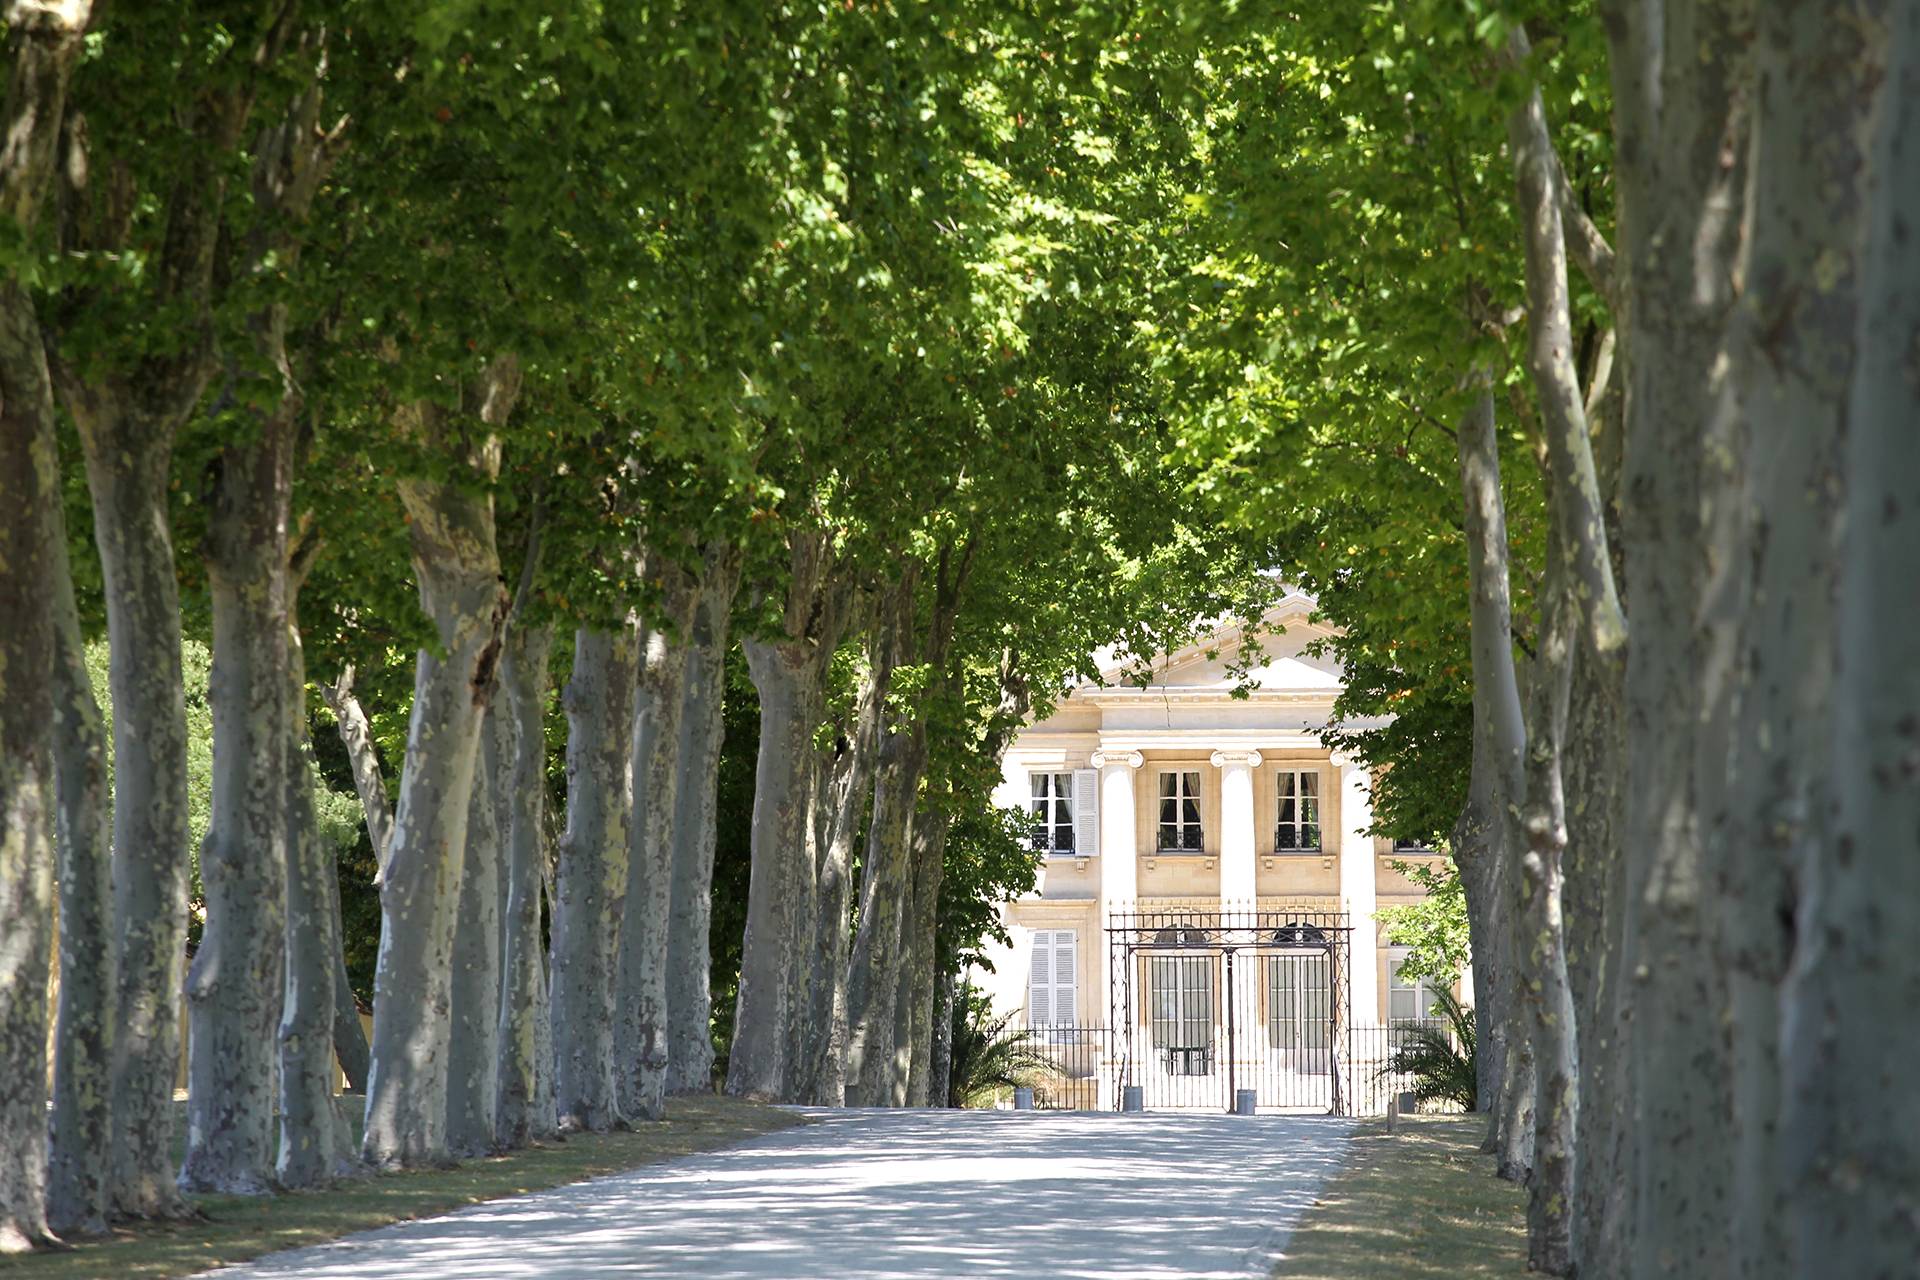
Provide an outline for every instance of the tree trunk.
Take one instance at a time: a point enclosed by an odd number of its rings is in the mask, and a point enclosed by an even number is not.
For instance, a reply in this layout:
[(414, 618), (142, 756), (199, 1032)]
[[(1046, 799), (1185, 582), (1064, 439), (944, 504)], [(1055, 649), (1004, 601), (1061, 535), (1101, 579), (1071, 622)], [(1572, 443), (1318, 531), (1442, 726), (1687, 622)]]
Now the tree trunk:
[(1625, 886), (1620, 830), (1625, 797), (1620, 784), (1625, 772), (1622, 664), (1601, 664), (1582, 648), (1575, 653), (1564, 761), (1569, 853), (1564, 890), (1569, 980), (1573, 993), (1580, 1054), (1580, 1134), (1576, 1147), (1574, 1253), (1581, 1274), (1604, 1276), (1625, 1274), (1623, 1235), (1626, 1207), (1622, 1161), (1626, 1137), (1624, 1068), (1627, 1057), (1615, 994), (1621, 981), (1619, 941)]
[(377, 867), (382, 874), (376, 875), (376, 884), (382, 878), (392, 836), (392, 818), (385, 784), (372, 738), (369, 720), (352, 689), (355, 672), (350, 665), (342, 671), (333, 684), (320, 686), (321, 693), (335, 717), (339, 734), (345, 746)]
[[(0, 491), (9, 496), (0, 512), (0, 614), (9, 620), (0, 630), (0, 939), (0, 1073), (9, 1083), (0, 1093), (0, 1254), (23, 1251), (52, 1241), (47, 1220), (47, 1003), (53, 907), (55, 767), (50, 749), (54, 712), (55, 610), (59, 600), (53, 540), (60, 530), (47, 513), (59, 505), (53, 408), (32, 301), (15, 281), (0, 283)], [(32, 129), (34, 108), (57, 112), (72, 54), (64, 45), (78, 33), (51, 40), (15, 33), (15, 67), (7, 106), (10, 125)], [(6, 160), (19, 164), (14, 136), (7, 137)], [(14, 174), (0, 176), (11, 201)]]
[[(782, 1060), (785, 1066), (781, 1098), (792, 1103), (812, 1097), (818, 1085), (814, 1072), (817, 1063), (809, 1038), (816, 989), (832, 975), (816, 971), (812, 963), (815, 951), (815, 931), (821, 908), (821, 888), (818, 878), (824, 856), (828, 776), (822, 754), (810, 741), (806, 764), (805, 793), (808, 797), (803, 846), (796, 857), (787, 910), (793, 936), (786, 1005), (787, 1014)], [(822, 672), (822, 686), (816, 719), (826, 720), (826, 672)]]
[(908, 997), (910, 1049), (904, 1105), (915, 1107), (931, 1106), (938, 906), (944, 870), (944, 855), (951, 819), (949, 814), (942, 810), (922, 813), (916, 818), (910, 945), (904, 951), (908, 966), (905, 981)]
[(113, 717), (114, 806), (113, 855), (114, 912), (120, 944), (113, 1080), (113, 1206), (116, 1213), (134, 1217), (172, 1217), (186, 1210), (174, 1181), (172, 1095), (179, 1054), (178, 996), (182, 985), (189, 872), (185, 716), (178, 595), (167, 505), (170, 442), (178, 419), (154, 420), (101, 389), (96, 398), (71, 403), (85, 448), (105, 588)]
[(333, 850), (320, 842), (315, 826), (313, 790), (317, 770), (307, 729), (305, 662), (296, 623), (300, 569), (289, 580), (289, 622), (285, 725), (289, 735), (284, 761), (287, 879), (284, 996), (278, 1031), (280, 1125), (276, 1180), (285, 1189), (321, 1187), (356, 1170), (351, 1131), (333, 1084), (336, 971), (341, 967), (341, 940)]
[(288, 531), (294, 422), (284, 402), (258, 422), (258, 439), (228, 447), (220, 461), (205, 556), (212, 605), (213, 661), (208, 698), (213, 713), (214, 761), (211, 821), (199, 856), (207, 919), (186, 983), (190, 1024), (186, 1157), (179, 1178), (182, 1189), (201, 1193), (260, 1194), (273, 1190), (275, 1062), (285, 974), (287, 871), (288, 687)]
[(1526, 801), (1516, 888), (1520, 899), (1517, 915), (1528, 1038), (1533, 1049), (1536, 1087), (1528, 1216), (1530, 1270), (1566, 1277), (1574, 1271), (1572, 1224), (1574, 1163), (1580, 1110), (1578, 1050), (1572, 993), (1568, 978), (1562, 898), (1567, 837), (1562, 761), (1577, 619), (1569, 579), (1576, 571), (1560, 534), (1550, 532), (1526, 756)]
[(710, 953), (711, 887), (716, 840), (716, 786), (724, 723), (725, 661), (729, 643), (729, 621), (738, 579), (737, 565), (730, 559), (717, 566), (710, 564), (694, 619), (681, 721), (673, 848), (667, 968), (668, 994), (668, 1089), (674, 1092), (710, 1092), (715, 1053), (711, 1027)]
[(884, 1106), (894, 1104), (896, 1079), (905, 1080), (899, 1055), (911, 1047), (897, 1042), (896, 1033), (906, 916), (910, 909), (914, 801), (927, 758), (926, 730), (923, 720), (891, 731), (880, 750), (861, 892), (859, 920), (849, 970), (848, 1100), (851, 1105)]
[(882, 637), (868, 646), (868, 661), (849, 736), (827, 779), (827, 827), (818, 844), (821, 856), (817, 871), (817, 912), (812, 931), (813, 1003), (807, 1012), (813, 1093), (809, 1100), (817, 1105), (844, 1106), (847, 1098), (848, 972), (850, 962), (853, 852), (863, 830), (862, 818), (872, 789), (882, 714), (893, 668), (890, 645)]
[(1625, 1226), (1630, 1274), (1645, 1279), (1727, 1274), (1731, 1166), (1724, 981), (1708, 935), (1697, 789), (1696, 727), (1704, 718), (1701, 682), (1724, 622), (1714, 611), (1702, 530), (1728, 506), (1712, 471), (1735, 457), (1724, 435), (1724, 331), (1736, 294), (1734, 263), (1743, 228), (1753, 6), (1749, 0), (1709, 0), (1676, 27), (1653, 9), (1613, 0), (1606, 15), (1614, 96), (1625, 410), (1622, 521), (1628, 616), (1634, 621), (1626, 675), (1626, 801), (1622, 845), (1627, 866), (1617, 1006), (1627, 1055), (1629, 1164), (1623, 1171), (1633, 1207)]
[[(364, 710), (352, 691), (354, 671), (350, 665), (330, 684), (322, 682), (317, 686), (335, 719), (337, 730), (345, 747), (374, 856), (376, 885), (381, 881), (391, 839), (392, 823), (386, 789)], [(336, 1052), (349, 1088), (365, 1094), (370, 1066), (370, 1048), (346, 967), (343, 950), (336, 960), (334, 984), (336, 1002), (334, 1036)], [(337, 869), (332, 871), (335, 919), (339, 919)]]
[(685, 584), (669, 592), (667, 625), (645, 629), (639, 694), (635, 702), (632, 769), (636, 819), (629, 831), (628, 889), (620, 937), (620, 1001), (616, 1026), (616, 1086), (621, 1109), (628, 1119), (663, 1120), (669, 1060), (667, 994), (668, 930), (671, 908), (676, 786), (692, 612), (698, 600)]
[(106, 729), (89, 675), (69, 562), (62, 504), (53, 502), (47, 512), (54, 525), (50, 545), (55, 564), (53, 722), (58, 799), (59, 975), (52, 1105), (48, 1128), (49, 1171), (46, 1199), (49, 1223), (56, 1232), (105, 1233), (109, 1210), (111, 1059), (114, 1036), (115, 932), (110, 915), (112, 892), (107, 834)]
[(632, 630), (624, 626), (612, 631), (577, 630), (573, 671), (562, 697), (570, 725), (567, 746), (568, 799), (565, 831), (559, 845), (552, 919), (552, 1023), (556, 1065), (555, 1088), (559, 1127), (603, 1133), (621, 1120), (615, 1096), (614, 1027), (619, 926), (628, 889), (628, 829), (632, 806), (630, 761), (637, 658)]
[[(334, 995), (333, 1046), (348, 1091), (364, 1094), (370, 1065), (370, 1047), (342, 950), (334, 957)], [(342, 925), (337, 869), (330, 861), (328, 872), (328, 891), (331, 898), (331, 911), (337, 933)]]
[[(497, 1150), (494, 1122), (496, 1101), (501, 988), (500, 913), (501, 848), (494, 799), (502, 782), (500, 753), (489, 749), (494, 736), (491, 724), (482, 724), (479, 757), (471, 790), (453, 955), (448, 1070), (447, 1142), (450, 1153), (457, 1157), (487, 1155)], [(489, 709), (487, 720), (499, 712)]]
[(1502, 1178), (1523, 1181), (1531, 1161), (1534, 1065), (1517, 998), (1519, 979), (1512, 926), (1513, 825), (1506, 816), (1525, 799), (1524, 757), (1526, 734), (1512, 652), (1509, 554), (1491, 385), (1484, 370), (1477, 370), (1474, 402), (1461, 419), (1458, 437), (1470, 577), (1476, 749), (1474, 789), (1486, 788), (1489, 850), (1482, 880), (1494, 905), (1488, 917), (1496, 972), (1497, 1009), (1480, 1022), (1482, 1036), (1491, 1034), (1501, 1055), (1496, 1113), (1489, 1136), (1496, 1141), (1497, 1171)]
[(527, 628), (515, 624), (508, 632), (501, 672), (503, 698), (495, 712), (505, 717), (512, 754), (507, 783), (509, 822), (505, 833), (507, 886), (497, 1080), (496, 1137), (502, 1146), (512, 1150), (552, 1135), (556, 1123), (550, 1106), (540, 1106), (542, 1024), (549, 1022), (548, 985), (541, 929), (546, 751), (545, 722), (547, 671), (553, 636), (551, 627)]
[(1489, 1154), (1497, 1149), (1500, 1089), (1505, 1059), (1503, 970), (1500, 961), (1500, 932), (1504, 925), (1495, 873), (1498, 864), (1497, 815), (1492, 813), (1490, 766), (1485, 763), (1477, 734), (1466, 803), (1452, 831), (1453, 856), (1462, 878), (1468, 918), (1476, 1023), (1476, 1106), (1489, 1117), (1482, 1151)]
[[(381, 886), (382, 932), (376, 974), (374, 1026), (363, 1156), (382, 1170), (445, 1162), (453, 946), (467, 822), (483, 718), (493, 692), (508, 599), (500, 581), (491, 499), (451, 483), (406, 479), (398, 485), (407, 509), (422, 605), (438, 632), (442, 655), (424, 649), (419, 653), (409, 736), (391, 845)], [(519, 389), (517, 364), (506, 358), (491, 365), (482, 386), (473, 393), (481, 423), (496, 427), (508, 414)], [(435, 409), (419, 406), (424, 434), (437, 446), (452, 447)], [(497, 446), (483, 446), (477, 469), (491, 475), (498, 467)]]
[(951, 973), (942, 973), (938, 979), (934, 1018), (928, 1105), (943, 1108), (951, 1106), (952, 1022), (955, 997), (955, 976)]
[[(1783, 1085), (1780, 1127), (1793, 1276), (1897, 1276), (1920, 1255), (1920, 1137), (1899, 1101), (1920, 1050), (1920, 1028), (1906, 1015), (1920, 989), (1920, 960), (1912, 946), (1920, 912), (1920, 656), (1920, 454), (1913, 435), (1920, 408), (1913, 341), (1920, 328), (1920, 256), (1909, 221), (1920, 202), (1912, 140), (1920, 136), (1920, 12), (1905, 4), (1895, 18), (1891, 72), (1882, 80), (1873, 74), (1874, 30), (1851, 29), (1844, 77), (1855, 94), (1850, 114), (1807, 115), (1800, 140), (1844, 124), (1849, 138), (1872, 138), (1864, 167), (1853, 171), (1865, 230), (1864, 260), (1852, 281), (1861, 294), (1841, 482), (1851, 534), (1843, 547), (1837, 628), (1838, 686), (1833, 703), (1831, 818), (1797, 870), (1801, 894), (1793, 961), (1780, 1002)], [(1789, 289), (1776, 305), (1794, 306)]]
[(799, 865), (808, 845), (812, 735), (819, 716), (819, 682), (824, 662), (812, 644), (745, 641), (748, 666), (760, 698), (760, 731), (751, 833), (752, 857), (740, 979), (726, 1089), (731, 1095), (769, 1099), (784, 1098), (788, 1071), (785, 1059), (790, 1018), (789, 999), (800, 931), (794, 899), (811, 872)]
[(1730, 985), (1735, 1175), (1731, 1224), (1737, 1276), (1890, 1276), (1911, 1272), (1920, 1253), (1920, 1137), (1899, 1104), (1920, 1039), (1904, 1010), (1920, 992), (1920, 967), (1909, 942), (1920, 913), (1920, 639), (1920, 537), (1920, 296), (1920, 256), (1911, 221), (1920, 204), (1912, 140), (1920, 123), (1920, 7), (1902, 3), (1845, 25), (1787, 7), (1762, 11), (1745, 295), (1731, 341), (1755, 483), (1747, 538), (1754, 570), (1727, 805), (1724, 883), (1715, 885)]
[[(33, 296), (11, 272), (0, 284), (0, 492), (8, 496), (0, 515), (0, 649), (0, 939), (0, 1078), (9, 1082), (0, 1092), (0, 1255), (49, 1243), (48, 1202), (57, 1221), (97, 1231), (105, 1202), (106, 1090), (101, 1057), (112, 1044), (113, 930), (103, 918), (105, 883), (98, 820), (101, 795), (100, 722), (81, 656), (60, 505), (53, 393)], [(31, 238), (52, 173), (68, 85), (91, 13), (86, 1), (8, 10), (10, 66), (0, 147), (0, 212), (13, 236)], [(61, 812), (62, 952), (81, 952), (72, 982), (63, 982), (56, 1040), (56, 1092), (52, 1134), (55, 1165), (49, 1182), (46, 1052), (56, 784)], [(50, 746), (58, 738), (58, 782)]]

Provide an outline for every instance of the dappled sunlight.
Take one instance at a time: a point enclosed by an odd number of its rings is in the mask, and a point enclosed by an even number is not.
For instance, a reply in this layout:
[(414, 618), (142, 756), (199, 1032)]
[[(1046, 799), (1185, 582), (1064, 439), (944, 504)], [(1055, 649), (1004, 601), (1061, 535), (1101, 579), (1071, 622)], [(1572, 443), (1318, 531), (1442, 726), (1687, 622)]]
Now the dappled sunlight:
[(1350, 1123), (1328, 1118), (1131, 1115), (1076, 1113), (816, 1111), (817, 1122), (731, 1149), (388, 1228), (219, 1273), (226, 1277), (350, 1277), (354, 1280), (453, 1280), (457, 1277), (703, 1276), (752, 1280), (857, 1277), (867, 1280), (958, 1275), (1126, 1280), (1264, 1275), (1293, 1224), (1340, 1162)]

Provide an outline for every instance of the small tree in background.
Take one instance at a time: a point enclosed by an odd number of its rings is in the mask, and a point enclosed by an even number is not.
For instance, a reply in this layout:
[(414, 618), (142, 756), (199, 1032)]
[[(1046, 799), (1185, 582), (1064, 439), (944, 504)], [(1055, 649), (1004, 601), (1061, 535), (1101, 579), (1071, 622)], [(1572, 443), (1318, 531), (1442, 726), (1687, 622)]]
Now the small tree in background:
[(1053, 1069), (1053, 1063), (1031, 1043), (1029, 1031), (1008, 1029), (1014, 1014), (994, 1016), (988, 994), (964, 983), (952, 1003), (952, 1050), (947, 1099), (948, 1107), (976, 1107), (988, 1105), (1005, 1089), (1033, 1084)]
[(1456, 1104), (1468, 1113), (1477, 1110), (1477, 1049), (1474, 1009), (1464, 1006), (1449, 988), (1436, 989), (1437, 1003), (1445, 1018), (1446, 1027), (1422, 1024), (1403, 1029), (1402, 1039), (1376, 1074), (1382, 1078), (1401, 1076), (1411, 1077), (1413, 1095), (1418, 1103), (1438, 1101)]

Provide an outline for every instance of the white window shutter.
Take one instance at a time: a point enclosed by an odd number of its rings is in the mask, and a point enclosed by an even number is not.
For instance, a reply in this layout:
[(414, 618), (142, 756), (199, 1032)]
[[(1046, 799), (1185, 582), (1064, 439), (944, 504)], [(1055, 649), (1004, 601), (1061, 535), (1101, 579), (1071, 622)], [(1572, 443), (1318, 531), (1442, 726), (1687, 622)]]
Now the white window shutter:
[(1052, 935), (1050, 931), (1036, 931), (1033, 936), (1028, 1005), (1028, 1025), (1035, 1028), (1047, 1026), (1052, 1023), (1051, 988)]
[(1055, 931), (1055, 955), (1053, 1000), (1056, 1022), (1062, 1024), (1077, 1023), (1077, 934), (1070, 930)]
[(1093, 769), (1077, 769), (1073, 773), (1075, 851), (1082, 856), (1099, 854), (1098, 791), (1099, 772)]

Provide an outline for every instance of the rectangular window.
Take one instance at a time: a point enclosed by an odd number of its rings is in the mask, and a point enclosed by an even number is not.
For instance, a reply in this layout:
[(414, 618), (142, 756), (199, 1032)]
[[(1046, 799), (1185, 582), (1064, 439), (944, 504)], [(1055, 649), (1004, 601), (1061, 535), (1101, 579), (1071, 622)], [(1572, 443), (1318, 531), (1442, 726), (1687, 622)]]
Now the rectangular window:
[(1034, 773), (1031, 777), (1032, 794), (1030, 806), (1033, 821), (1031, 838), (1033, 849), (1056, 853), (1072, 853), (1076, 849), (1072, 773)]
[(1403, 975), (1401, 969), (1410, 953), (1408, 948), (1395, 947), (1389, 949), (1388, 1020), (1391, 1026), (1403, 1026), (1416, 1023), (1428, 1023), (1440, 1020), (1434, 1009), (1435, 999), (1431, 986), (1424, 980)]
[(1420, 840), (1396, 838), (1393, 842), (1393, 851), (1397, 853), (1425, 853), (1434, 852), (1430, 843)]
[(1196, 771), (1165, 771), (1160, 774), (1159, 812), (1157, 848), (1162, 851), (1199, 852), (1203, 849), (1200, 801), (1200, 773)]
[(1278, 802), (1275, 852), (1318, 852), (1322, 848), (1319, 773), (1315, 770), (1281, 770), (1277, 776), (1277, 798)]
[(1149, 991), (1152, 1020), (1151, 1038), (1166, 1070), (1173, 1075), (1211, 1075), (1213, 1070), (1214, 1044), (1213, 958), (1209, 956), (1149, 957)]
[(1077, 933), (1072, 928), (1034, 931), (1030, 970), (1028, 1008), (1028, 1027), (1035, 1028), (1073, 1026), (1077, 1018)]

